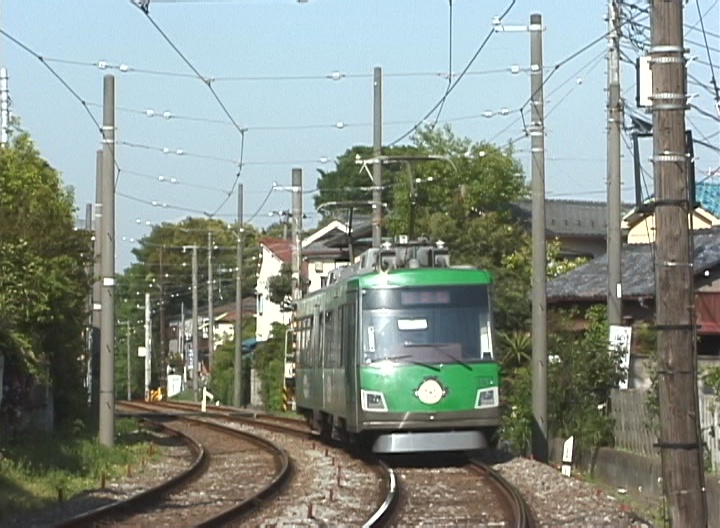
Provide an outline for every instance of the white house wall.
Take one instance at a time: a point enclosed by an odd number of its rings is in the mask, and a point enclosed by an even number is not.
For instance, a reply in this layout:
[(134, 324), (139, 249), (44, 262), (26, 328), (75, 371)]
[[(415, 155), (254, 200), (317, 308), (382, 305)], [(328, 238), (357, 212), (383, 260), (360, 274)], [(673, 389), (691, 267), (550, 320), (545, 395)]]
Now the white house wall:
[(262, 263), (258, 276), (256, 289), (258, 300), (256, 319), (256, 337), (257, 341), (264, 341), (269, 338), (273, 323), (278, 322), (285, 324), (289, 324), (290, 320), (290, 313), (281, 311), (280, 306), (269, 301), (270, 294), (268, 286), (269, 279), (280, 274), (283, 262), (271, 251), (263, 245), (262, 248)]
[(322, 286), (322, 278), (327, 277), (330, 272), (340, 266), (348, 265), (345, 263), (339, 263), (332, 261), (313, 260), (310, 258), (307, 262), (307, 275), (310, 282), (308, 292), (313, 292), (319, 290)]

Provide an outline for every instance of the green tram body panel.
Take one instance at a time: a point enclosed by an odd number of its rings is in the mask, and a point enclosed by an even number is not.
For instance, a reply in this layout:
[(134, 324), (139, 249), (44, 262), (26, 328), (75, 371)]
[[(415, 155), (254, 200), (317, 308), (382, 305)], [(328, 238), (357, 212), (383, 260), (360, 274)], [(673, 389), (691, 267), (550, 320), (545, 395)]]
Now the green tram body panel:
[[(436, 413), (441, 412), (475, 410), (478, 390), (497, 386), (498, 368), (496, 362), (468, 364), (468, 367), (456, 364), (443, 365), (438, 363), (433, 370), (424, 366), (395, 363), (390, 373), (384, 373), (382, 368), (367, 366), (360, 368), (360, 385), (363, 390), (380, 392), (384, 394), (388, 413), (408, 412), (413, 413)], [(445, 390), (442, 398), (435, 404), (422, 403), (415, 394), (426, 379), (436, 379)], [(373, 413), (380, 418), (380, 412)]]
[[(364, 296), (374, 290), (420, 291), (424, 289), (448, 287), (450, 291), (465, 290), (464, 286), (485, 286), (487, 312), (491, 311), (489, 289), (492, 283), (492, 275), (485, 270), (454, 268), (403, 269), (354, 275), (310, 294), (298, 301), (294, 317), (297, 346), (295, 376), (295, 397), (298, 411), (309, 417), (321, 413), (341, 420), (348, 433), (359, 433), (375, 430), (478, 428), (496, 428), (499, 424), (499, 376), (497, 363), (492, 359), (422, 361), (418, 363), (405, 357), (367, 364), (363, 359)], [(386, 410), (362, 410), (361, 395), (365, 391), (381, 392), (385, 397)], [(417, 393), (427, 380), (437, 381), (443, 394), (438, 401), (423, 403)], [(478, 389), (495, 389), (494, 405), (478, 409)]]

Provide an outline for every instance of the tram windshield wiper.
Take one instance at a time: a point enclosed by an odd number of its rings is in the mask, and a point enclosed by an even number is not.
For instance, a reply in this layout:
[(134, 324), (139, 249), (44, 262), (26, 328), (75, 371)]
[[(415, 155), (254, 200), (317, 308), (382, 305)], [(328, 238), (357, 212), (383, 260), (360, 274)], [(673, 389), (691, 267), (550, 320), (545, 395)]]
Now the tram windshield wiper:
[(460, 358), (452, 354), (445, 349), (449, 345), (445, 343), (414, 343), (405, 341), (404, 344), (404, 348), (428, 348), (433, 350), (433, 351), (437, 350), (447, 357), (454, 360), (457, 363), (461, 365), (468, 370), (473, 371), (469, 364), (465, 362)]
[(405, 362), (425, 367), (438, 372), (442, 369), (434, 365), (420, 361), (415, 360), (411, 354), (403, 354), (405, 355), (400, 355), (384, 357), (378, 359), (377, 361), (405, 361)]

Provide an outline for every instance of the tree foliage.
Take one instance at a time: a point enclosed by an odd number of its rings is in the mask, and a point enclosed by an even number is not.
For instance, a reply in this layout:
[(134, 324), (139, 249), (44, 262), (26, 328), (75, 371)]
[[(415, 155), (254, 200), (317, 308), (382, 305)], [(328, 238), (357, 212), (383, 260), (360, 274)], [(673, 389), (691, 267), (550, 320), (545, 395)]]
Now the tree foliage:
[[(335, 206), (330, 204), (337, 202), (371, 202), (373, 194), (372, 165), (362, 166), (358, 161), (372, 158), (373, 152), (372, 147), (364, 146), (354, 146), (338, 157), (335, 163), (335, 169), (331, 171), (318, 170), (319, 176), (317, 185), (318, 191), (314, 199), (315, 208), (325, 217), (334, 217), (346, 220), (346, 212), (349, 206)], [(394, 207), (393, 201), (394, 195), (392, 190), (402, 172), (402, 166), (392, 164), (383, 166), (383, 181), (382, 200), (390, 210)], [(416, 154), (416, 149), (412, 146), (384, 147), (383, 154), (387, 156)], [(356, 207), (356, 214), (369, 214), (371, 210), (369, 205)]]
[[(214, 304), (234, 303), (236, 290), (235, 271), (237, 267), (237, 227), (218, 220), (189, 217), (177, 223), (164, 223), (153, 228), (150, 234), (139, 241), (139, 247), (133, 250), (136, 260), (118, 278), (116, 293), (119, 303), (117, 310), (119, 321), (131, 321), (132, 329), (131, 347), (133, 351), (144, 341), (144, 295), (150, 292), (152, 311), (154, 354), (159, 353), (160, 333), (160, 320), (158, 316), (162, 304), (168, 320), (179, 315), (183, 306), (188, 314), (192, 306), (192, 246), (197, 247), (197, 265), (198, 303), (201, 308), (207, 306), (208, 292), (208, 232), (212, 236), (213, 296)], [(242, 282), (243, 298), (254, 294), (256, 280), (259, 232), (254, 228), (245, 224), (244, 231), (243, 278)], [(141, 360), (132, 352), (130, 361), (132, 382), (136, 388), (144, 386), (144, 372)], [(122, 359), (118, 359), (116, 371), (116, 387), (126, 387), (126, 360), (122, 349)], [(161, 375), (161, 361), (154, 360), (153, 379)], [(170, 356), (169, 361), (178, 364), (182, 362), (182, 358)]]
[(75, 229), (75, 212), (72, 192), (63, 187), (58, 173), (42, 158), (27, 134), (20, 132), (0, 154), (0, 238), (0, 350), (18, 376), (39, 378), (53, 385), (57, 420), (81, 416), (85, 409), (84, 368), (84, 332), (88, 309), (87, 298), (90, 286), (89, 267), (91, 260), (89, 233)]
[(268, 280), (269, 300), (274, 303), (280, 305), (287, 301), (290, 297), (292, 292), (292, 279), (291, 268), (287, 263), (283, 263), (279, 274), (271, 277)]
[[(555, 312), (550, 322), (548, 346), (549, 361), (547, 373), (548, 401), (548, 438), (575, 436), (578, 445), (587, 448), (612, 444), (613, 422), (607, 411), (610, 392), (626, 374), (621, 367), (621, 351), (609, 350), (607, 321), (604, 305), (590, 308), (586, 314), (589, 329), (580, 333), (572, 327), (572, 314)], [(503, 416), (502, 436), (516, 452), (526, 454), (529, 449), (532, 427), (532, 369), (527, 358), (515, 368), (505, 371), (503, 390), (507, 407)]]
[(287, 332), (287, 326), (278, 323), (274, 323), (268, 340), (258, 346), (255, 355), (255, 367), (262, 385), (261, 396), (266, 411), (277, 411), (282, 410), (282, 388), (284, 372), (284, 356), (286, 344), (285, 340), (288, 336)]

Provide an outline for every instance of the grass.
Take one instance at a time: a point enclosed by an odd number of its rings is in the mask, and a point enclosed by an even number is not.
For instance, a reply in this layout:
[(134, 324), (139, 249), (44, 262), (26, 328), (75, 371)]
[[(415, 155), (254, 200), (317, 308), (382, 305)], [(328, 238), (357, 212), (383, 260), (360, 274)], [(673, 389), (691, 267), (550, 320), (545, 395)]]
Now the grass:
[(0, 445), (0, 521), (14, 514), (47, 506), (62, 499), (66, 500), (85, 490), (100, 487), (102, 478), (111, 479), (127, 472), (128, 466), (137, 464), (149, 451), (149, 437), (139, 430), (138, 420), (124, 419), (116, 421), (116, 444), (114, 448), (108, 448), (99, 444), (97, 437), (87, 431), (79, 423), (69, 430), (53, 433), (31, 432), (23, 433), (20, 441), (8, 442)]

